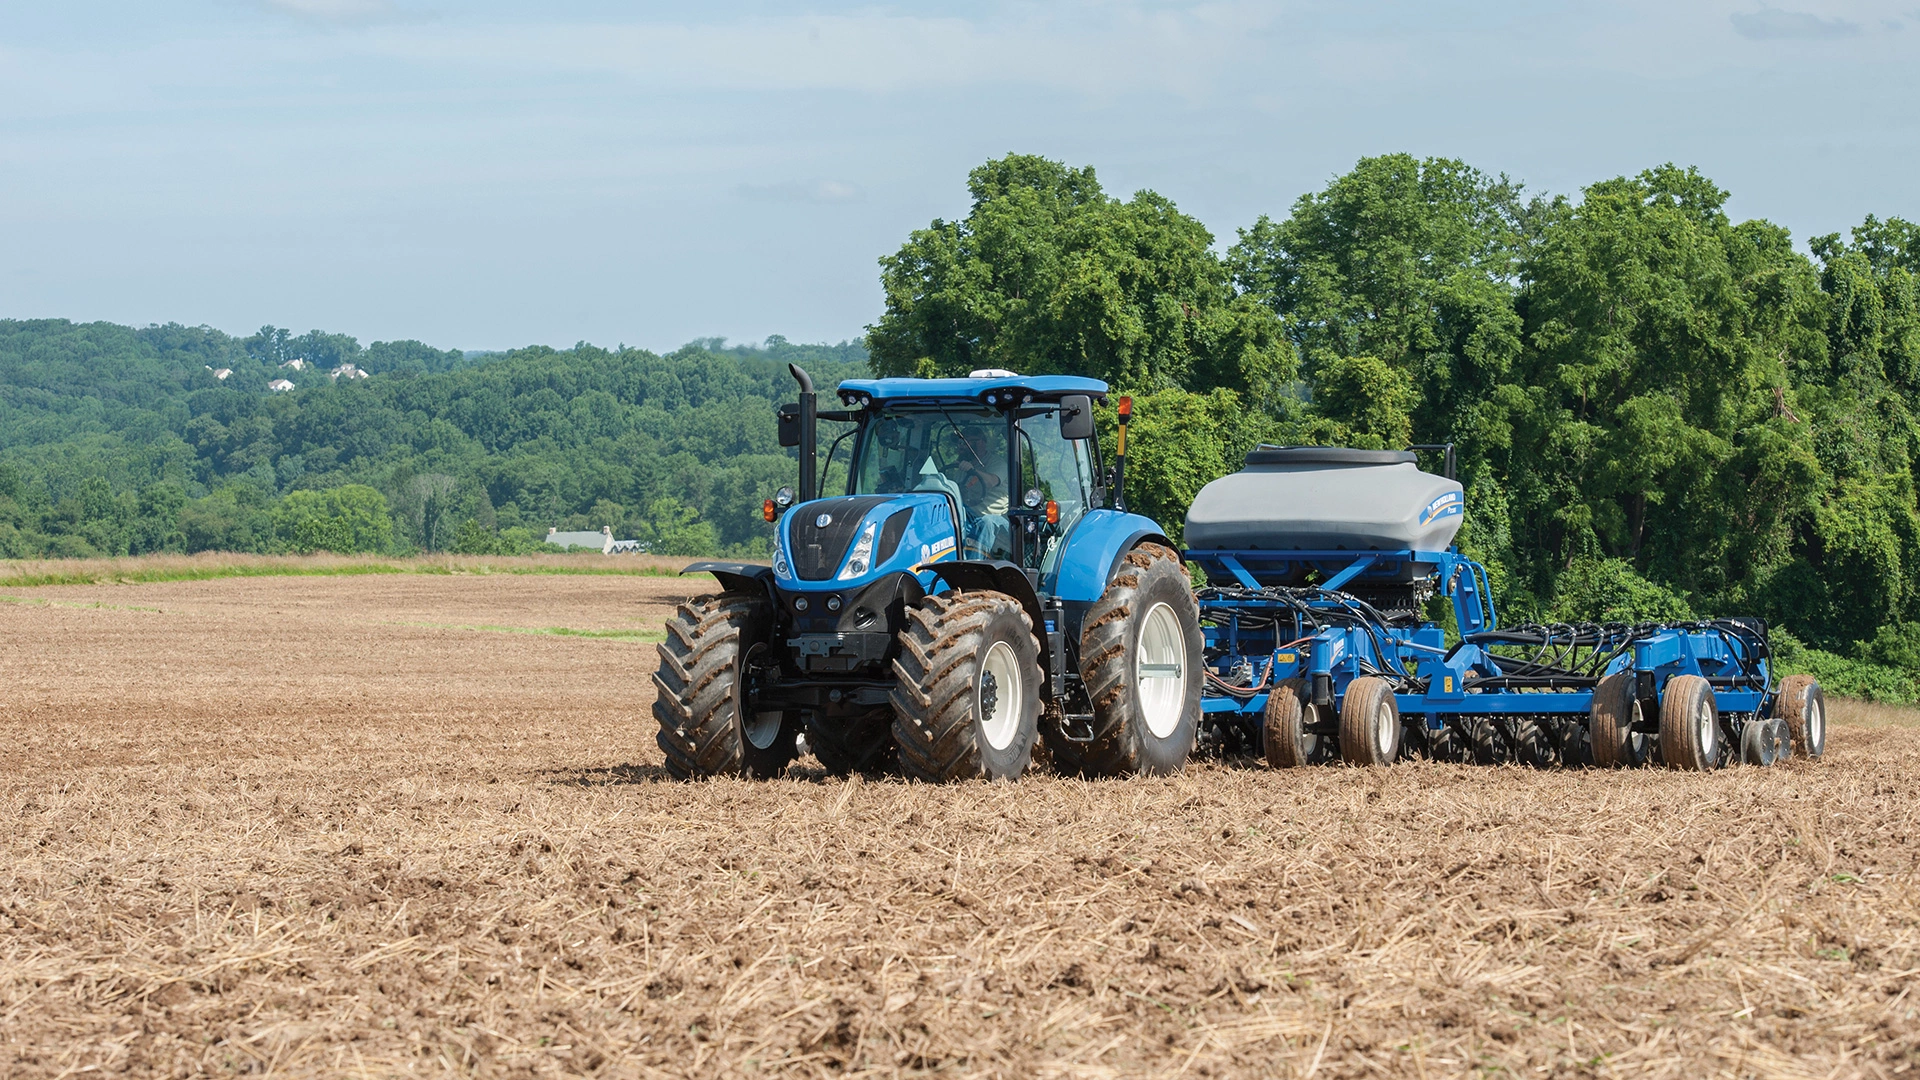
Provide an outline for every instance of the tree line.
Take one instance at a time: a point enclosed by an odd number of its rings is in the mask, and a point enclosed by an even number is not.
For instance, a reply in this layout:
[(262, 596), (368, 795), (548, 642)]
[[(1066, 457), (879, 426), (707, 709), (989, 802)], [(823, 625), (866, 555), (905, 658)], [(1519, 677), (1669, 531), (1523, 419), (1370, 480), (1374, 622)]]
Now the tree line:
[[(541, 550), (546, 531), (607, 528), (665, 554), (765, 553), (767, 542), (759, 501), (793, 476), (791, 456), (778, 446), (773, 409), (792, 394), (785, 363), (799, 361), (829, 381), (865, 373), (861, 345), (801, 346), (776, 337), (759, 349), (702, 339), (664, 356), (633, 348), (529, 348), (475, 357), (410, 342), (360, 344), (347, 335), (267, 329), (242, 339), (204, 328), (0, 319), (0, 557), (90, 556), (175, 551), (445, 551), (505, 554)], [(365, 380), (329, 374), (344, 363), (369, 373)], [(283, 394), (266, 389), (278, 377), (297, 385)]]
[(1870, 216), (1846, 235), (1817, 236), (1801, 251), (1783, 227), (1726, 215), (1727, 193), (1696, 171), (1668, 165), (1595, 183), (1576, 196), (1544, 196), (1455, 160), (1377, 156), (1295, 202), (1286, 218), (1261, 217), (1220, 251), (1207, 229), (1150, 190), (1123, 200), (1102, 192), (1093, 171), (1017, 154), (973, 170), (968, 215), (919, 230), (881, 264), (887, 309), (867, 338), (880, 373), (955, 374), (977, 365), (1098, 376), (1136, 394), (1129, 484), (1136, 506), (1176, 528), (1193, 494), (1259, 442), (1392, 447), (1454, 442), (1470, 508), (1461, 547), (1488, 565), (1507, 619), (1640, 619), (1742, 613), (1771, 619), (1783, 650), (1853, 692), (1911, 700), (1920, 668), (1920, 529), (1914, 484), (1920, 400), (1920, 226)]

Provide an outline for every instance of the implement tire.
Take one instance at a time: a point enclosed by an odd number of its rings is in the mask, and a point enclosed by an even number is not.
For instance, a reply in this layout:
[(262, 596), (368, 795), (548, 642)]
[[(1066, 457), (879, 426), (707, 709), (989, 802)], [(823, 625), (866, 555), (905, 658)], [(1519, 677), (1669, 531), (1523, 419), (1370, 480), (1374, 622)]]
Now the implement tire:
[(1385, 679), (1367, 675), (1348, 684), (1340, 712), (1339, 741), (1341, 756), (1346, 762), (1356, 765), (1389, 765), (1397, 758), (1401, 740), (1401, 721), (1392, 685)]
[(1675, 675), (1668, 680), (1661, 696), (1660, 734), (1660, 751), (1663, 762), (1669, 767), (1686, 771), (1711, 771), (1718, 767), (1722, 753), (1718, 711), (1711, 686), (1704, 678), (1694, 675)]
[(897, 681), (891, 693), (893, 716), (892, 732), (902, 773), (909, 778), (937, 783), (968, 779), (1015, 780), (1028, 769), (1039, 734), (1040, 696), (1044, 682), (1031, 620), (1020, 601), (997, 591), (956, 591), (948, 596), (928, 596), (906, 613), (906, 625), (899, 634), (900, 656), (893, 664)]
[(660, 729), (656, 740), (663, 753), (668, 771), (679, 779), (691, 779), (725, 775), (767, 778), (779, 775), (795, 757), (796, 719), (788, 713), (750, 713), (744, 697), (746, 667), (771, 623), (771, 605), (763, 597), (730, 593), (696, 598), (680, 606), (666, 625), (667, 639), (656, 647), (661, 665), (653, 677), (657, 692), (653, 712)]
[(1281, 680), (1270, 693), (1264, 710), (1263, 741), (1266, 760), (1272, 768), (1294, 768), (1316, 763), (1323, 757), (1320, 744), (1324, 736), (1304, 729), (1319, 721), (1318, 710), (1312, 703), (1307, 680), (1299, 678)]
[(1081, 672), (1093, 711), (1092, 740), (1078, 743), (1050, 725), (1045, 735), (1057, 770), (1091, 777), (1129, 775), (1170, 775), (1183, 769), (1195, 744), (1201, 711), (1204, 644), (1189, 575), (1176, 553), (1162, 545), (1146, 543), (1126, 553), (1102, 596), (1087, 612), (1080, 640)]
[(1637, 767), (1645, 763), (1647, 754), (1645, 733), (1633, 731), (1633, 725), (1642, 718), (1642, 709), (1636, 693), (1637, 677), (1633, 671), (1622, 671), (1602, 678), (1596, 687), (1589, 712), (1588, 733), (1593, 763), (1598, 768)]
[(1543, 722), (1532, 718), (1523, 717), (1512, 720), (1510, 731), (1510, 744), (1514, 760), (1520, 764), (1537, 769), (1549, 768), (1559, 763), (1559, 753)]
[(1826, 729), (1826, 708), (1823, 690), (1811, 674), (1787, 676), (1776, 695), (1773, 706), (1773, 716), (1785, 721), (1791, 735), (1793, 756), (1818, 760), (1823, 755)]

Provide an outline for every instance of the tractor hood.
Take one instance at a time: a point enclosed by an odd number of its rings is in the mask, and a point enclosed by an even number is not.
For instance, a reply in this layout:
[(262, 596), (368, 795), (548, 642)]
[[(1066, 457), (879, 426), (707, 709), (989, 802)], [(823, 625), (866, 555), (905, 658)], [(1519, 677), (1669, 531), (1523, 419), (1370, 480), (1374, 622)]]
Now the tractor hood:
[(790, 591), (834, 590), (865, 584), (884, 574), (913, 571), (919, 564), (955, 559), (957, 545), (949, 499), (940, 493), (918, 493), (848, 496), (814, 500), (791, 507), (779, 521), (773, 567), (779, 588)]

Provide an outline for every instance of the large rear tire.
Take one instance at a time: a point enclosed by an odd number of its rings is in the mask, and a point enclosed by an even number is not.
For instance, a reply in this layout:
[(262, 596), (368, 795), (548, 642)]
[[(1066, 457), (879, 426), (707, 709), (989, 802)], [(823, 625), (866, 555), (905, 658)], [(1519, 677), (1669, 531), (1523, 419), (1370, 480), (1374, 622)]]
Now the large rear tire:
[(1045, 735), (1057, 769), (1086, 776), (1167, 775), (1180, 772), (1195, 744), (1200, 716), (1204, 645), (1189, 576), (1176, 553), (1160, 544), (1139, 544), (1125, 556), (1101, 598), (1087, 611), (1081, 636), (1081, 672), (1093, 711), (1091, 740), (1074, 741), (1050, 725)]
[(890, 695), (894, 714), (892, 730), (901, 772), (908, 777), (936, 783), (967, 779), (1012, 780), (1027, 770), (1037, 741), (1042, 677), (1031, 619), (1017, 598), (985, 590), (926, 597), (907, 613), (907, 625), (900, 634), (901, 655), (893, 664), (897, 681)]
[(1704, 678), (1694, 675), (1675, 675), (1668, 680), (1661, 697), (1660, 734), (1660, 751), (1663, 762), (1669, 767), (1689, 771), (1710, 771), (1719, 767), (1722, 751), (1718, 709), (1710, 684)]
[(1358, 765), (1389, 765), (1398, 757), (1401, 734), (1401, 721), (1392, 685), (1382, 677), (1366, 676), (1355, 680), (1348, 685), (1341, 705), (1339, 739), (1341, 756), (1348, 763)]
[(1793, 756), (1817, 759), (1823, 755), (1826, 726), (1826, 712), (1824, 692), (1811, 674), (1787, 676), (1775, 697), (1772, 715), (1785, 721), (1791, 735)]
[(771, 621), (770, 603), (760, 596), (730, 593), (697, 598), (680, 606), (666, 625), (667, 639), (656, 647), (661, 664), (653, 679), (657, 690), (653, 713), (661, 728), (656, 740), (664, 755), (668, 771), (677, 778), (688, 779), (727, 775), (767, 778), (779, 775), (795, 757), (796, 718), (787, 712), (753, 712), (746, 691), (748, 666), (763, 647), (762, 640)]
[(1642, 710), (1637, 694), (1637, 675), (1630, 670), (1603, 677), (1596, 687), (1590, 708), (1588, 734), (1594, 766), (1602, 768), (1637, 767), (1645, 763), (1647, 756), (1646, 734), (1634, 730), (1635, 723), (1641, 720)]

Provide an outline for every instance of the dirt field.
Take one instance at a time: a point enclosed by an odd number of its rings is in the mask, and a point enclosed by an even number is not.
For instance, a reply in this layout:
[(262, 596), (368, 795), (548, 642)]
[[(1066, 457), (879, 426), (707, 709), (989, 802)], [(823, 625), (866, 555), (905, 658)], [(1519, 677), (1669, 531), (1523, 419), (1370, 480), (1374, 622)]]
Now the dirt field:
[(391, 575), (0, 589), (0, 811), (5, 817), (0, 916), (0, 1075), (553, 1075), (1413, 1076), (1892, 1076), (1920, 1061), (1920, 899), (1915, 888), (1920, 737), (1906, 713), (1882, 710), (1833, 729), (1825, 763), (1711, 774), (1561, 772), (1422, 765), (1277, 773), (1235, 764), (1198, 765), (1176, 780), (1088, 783), (1040, 776), (1015, 785), (940, 788), (827, 779), (802, 767), (780, 782), (679, 784), (663, 779), (649, 715), (652, 638), (671, 601), (700, 587), (660, 578)]

